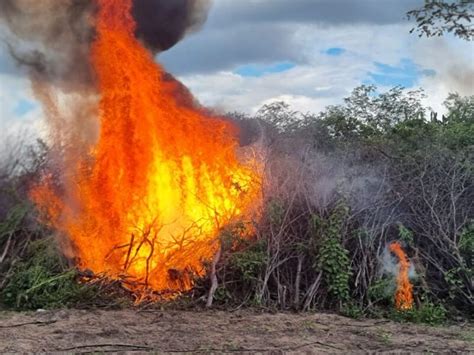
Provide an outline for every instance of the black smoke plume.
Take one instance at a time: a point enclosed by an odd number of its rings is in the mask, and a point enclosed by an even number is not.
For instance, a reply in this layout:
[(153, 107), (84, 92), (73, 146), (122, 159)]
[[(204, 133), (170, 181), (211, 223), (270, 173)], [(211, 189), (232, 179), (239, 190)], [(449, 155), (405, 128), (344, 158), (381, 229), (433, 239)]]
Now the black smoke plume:
[[(34, 95), (42, 104), (48, 135), (48, 142), (53, 148), (50, 153), (55, 156), (52, 160), (59, 167), (70, 163), (59, 161), (64, 156), (85, 156), (97, 139), (99, 130), (98, 109), (99, 94), (90, 60), (91, 46), (95, 38), (95, 19), (98, 7), (99, 0), (0, 0), (0, 48), (2, 38), (13, 57), (20, 66), (27, 69), (31, 82)], [(210, 0), (133, 0), (132, 14), (136, 22), (136, 37), (151, 51), (155, 54), (170, 48), (191, 31), (196, 30), (206, 19)], [(194, 97), (181, 85), (176, 85), (176, 96), (182, 105), (194, 105)], [(171, 75), (166, 75), (165, 80), (176, 81)], [(65, 148), (69, 154), (63, 154)]]
[(206, 0), (134, 0), (132, 13), (137, 23), (136, 36), (140, 39), (151, 49), (157, 52), (166, 50), (172, 47), (190, 31), (197, 29), (206, 20), (210, 2)]
[[(79, 83), (89, 85), (92, 77), (89, 62), (89, 54), (90, 46), (95, 37), (94, 20), (97, 9), (97, 0), (0, 0), (0, 25), (6, 25), (10, 33), (5, 40), (12, 55), (19, 64), (27, 66), (45, 79), (56, 80), (58, 84), (75, 86)], [(147, 47), (155, 53), (171, 48), (189, 32), (195, 30), (205, 21), (211, 0), (133, 0), (132, 12), (137, 24), (136, 35)]]

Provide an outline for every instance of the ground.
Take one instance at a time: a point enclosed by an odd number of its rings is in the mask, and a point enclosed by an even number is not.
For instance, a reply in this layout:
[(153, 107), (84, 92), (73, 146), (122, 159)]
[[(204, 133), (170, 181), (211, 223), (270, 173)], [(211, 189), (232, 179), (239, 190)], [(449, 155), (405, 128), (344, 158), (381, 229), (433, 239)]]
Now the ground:
[(438, 327), (397, 323), (385, 320), (355, 320), (332, 314), (293, 314), (289, 313), (263, 314), (247, 311), (228, 312), (216, 311), (157, 311), (128, 309), (124, 310), (67, 310), (21, 313), (5, 312), (0, 314), (0, 353), (11, 352), (113, 352), (202, 353), (221, 353), (225, 352), (240, 353), (305, 353), (371, 351), (438, 352), (474, 352), (474, 325), (469, 323)]

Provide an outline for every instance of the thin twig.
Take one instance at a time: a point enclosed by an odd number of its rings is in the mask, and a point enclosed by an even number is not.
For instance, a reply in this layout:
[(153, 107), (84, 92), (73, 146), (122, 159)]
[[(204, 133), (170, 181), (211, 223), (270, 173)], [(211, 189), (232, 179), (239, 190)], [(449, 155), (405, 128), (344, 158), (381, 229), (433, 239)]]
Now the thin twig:
[(12, 232), (9, 236), (4, 250), (3, 253), (0, 258), (0, 265), (4, 261), (7, 255), (10, 245), (12, 238), (13, 233)]

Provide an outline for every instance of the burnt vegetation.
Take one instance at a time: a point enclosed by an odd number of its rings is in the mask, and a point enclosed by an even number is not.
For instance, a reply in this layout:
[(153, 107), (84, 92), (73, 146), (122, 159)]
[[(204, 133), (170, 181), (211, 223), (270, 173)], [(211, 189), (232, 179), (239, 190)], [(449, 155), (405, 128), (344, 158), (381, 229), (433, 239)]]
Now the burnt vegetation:
[[(374, 86), (362, 86), (355, 89), (342, 105), (329, 107), (319, 114), (294, 112), (283, 101), (265, 106), (253, 117), (237, 114), (228, 115), (243, 126), (245, 144), (253, 141), (264, 153), (263, 210), (258, 219), (250, 222), (253, 235), (244, 237), (249, 221), (237, 221), (221, 230), (219, 255), (209, 264), (209, 277), (196, 281), (196, 287), (188, 294), (174, 301), (174, 305), (205, 305), (232, 309), (246, 307), (300, 311), (335, 310), (350, 316), (390, 316), (397, 319), (439, 323), (447, 317), (472, 317), (473, 302), (474, 200), (474, 97), (449, 96), (445, 103), (448, 112), (440, 117), (422, 106), (423, 91), (408, 92), (399, 87), (378, 94)], [(48, 161), (48, 148), (42, 141), (25, 148), (26, 144), (11, 144), (11, 154), (3, 158), (0, 174), (0, 289), (3, 308), (30, 309), (64, 306), (114, 306), (135, 301), (120, 281), (111, 281), (76, 269), (56, 248), (52, 232), (38, 222), (37, 213), (28, 200), (28, 190)], [(403, 312), (393, 311), (394, 275), (388, 271), (394, 262), (386, 251), (387, 245), (394, 240), (401, 241), (414, 267), (413, 275), (415, 306), (413, 310)]]

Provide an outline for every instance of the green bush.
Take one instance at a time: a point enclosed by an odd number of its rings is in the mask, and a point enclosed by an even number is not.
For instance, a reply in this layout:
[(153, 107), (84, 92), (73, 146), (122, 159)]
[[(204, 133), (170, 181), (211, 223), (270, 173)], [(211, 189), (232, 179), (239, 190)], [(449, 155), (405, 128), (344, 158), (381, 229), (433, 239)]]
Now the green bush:
[(389, 305), (393, 306), (394, 302), (393, 303), (394, 295), (396, 288), (396, 280), (392, 277), (384, 277), (377, 280), (370, 285), (368, 289), (368, 297), (372, 303), (377, 303), (382, 302)]
[(430, 301), (425, 301), (419, 306), (413, 308), (409, 310), (395, 310), (388, 314), (389, 318), (397, 321), (404, 322), (423, 323), (431, 325), (438, 325), (442, 324), (446, 321), (447, 317), (447, 311), (445, 307), (440, 304), (436, 304)]
[(248, 285), (255, 284), (258, 280), (267, 260), (264, 242), (254, 242), (251, 246), (244, 250), (236, 252), (231, 256), (230, 262), (231, 268), (237, 271), (240, 276), (242, 281)]
[(318, 255), (317, 268), (323, 271), (323, 276), (328, 288), (329, 293), (341, 302), (345, 302), (349, 300), (350, 296), (349, 289), (349, 280), (351, 276), (349, 252), (343, 247), (341, 239), (344, 220), (347, 213), (347, 209), (343, 203), (340, 203), (334, 210), (326, 222), (324, 236), (321, 243)]
[(364, 313), (364, 309), (360, 306), (352, 302), (346, 302), (342, 307), (340, 311), (342, 315), (343, 315), (350, 318), (358, 319), (362, 318), (365, 314)]
[(69, 306), (90, 298), (94, 293), (94, 288), (80, 284), (76, 281), (77, 273), (75, 269), (68, 269), (55, 246), (54, 240), (48, 238), (34, 242), (29, 246), (29, 250), (24, 260), (17, 263), (11, 270), (11, 276), (7, 284), (1, 293), (3, 303), (6, 307), (18, 310), (26, 310), (42, 308), (55, 308)]
[(327, 284), (329, 292), (340, 301), (347, 301), (349, 298), (349, 279), (351, 274), (349, 269), (350, 261), (347, 250), (343, 248), (337, 239), (327, 238), (323, 243), (320, 250), (319, 261), (319, 267), (324, 273), (324, 278)]

